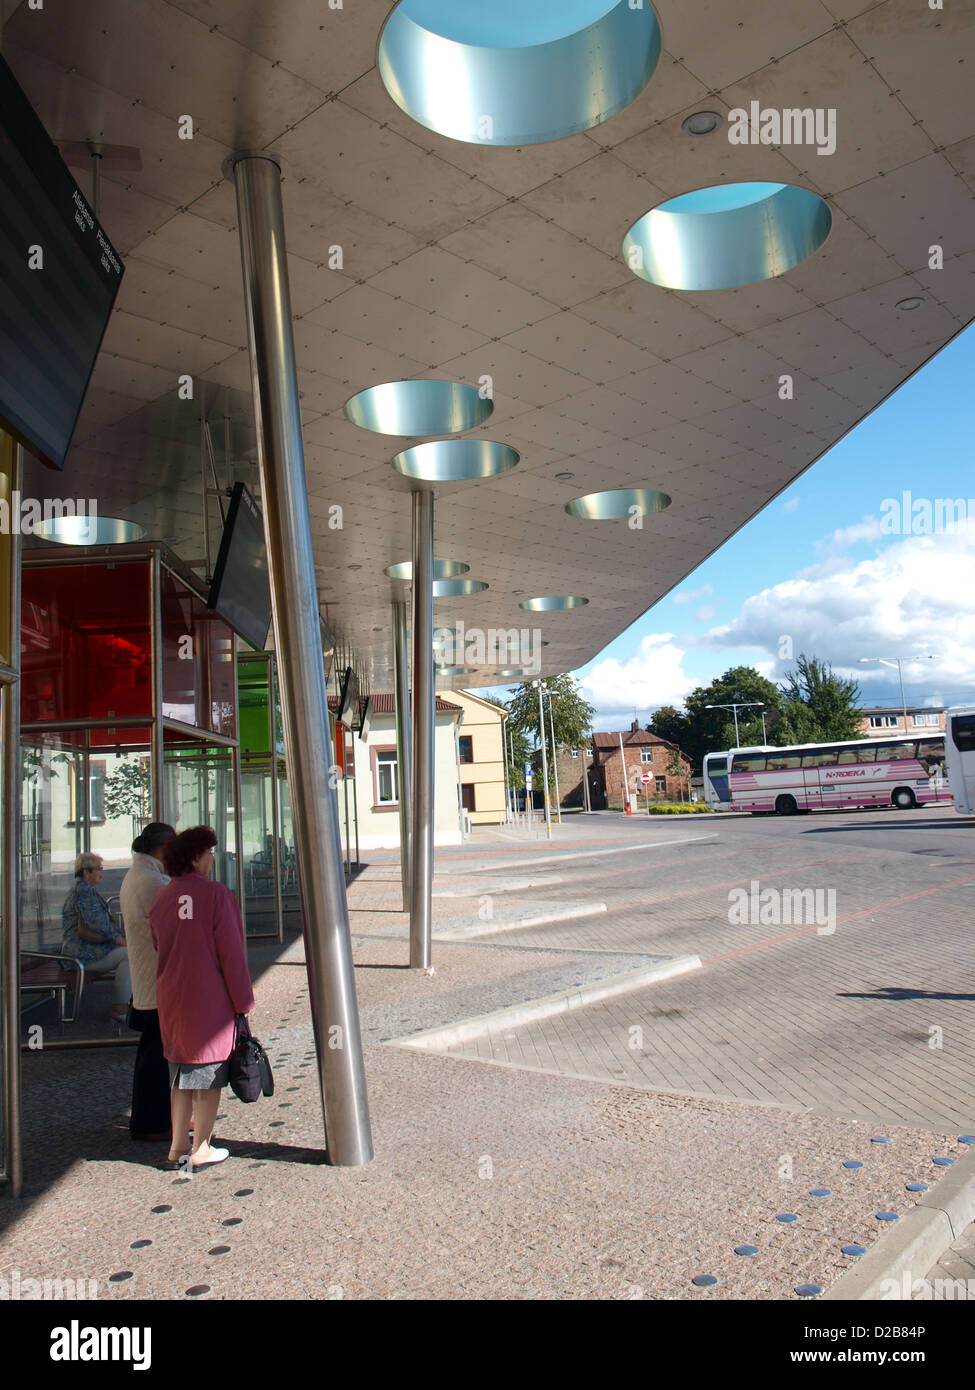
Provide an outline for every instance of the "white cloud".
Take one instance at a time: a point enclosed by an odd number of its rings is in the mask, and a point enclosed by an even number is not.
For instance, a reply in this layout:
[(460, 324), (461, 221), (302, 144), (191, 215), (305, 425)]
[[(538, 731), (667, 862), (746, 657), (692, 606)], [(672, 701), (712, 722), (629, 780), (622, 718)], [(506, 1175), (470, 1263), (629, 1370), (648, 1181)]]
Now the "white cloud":
[(943, 690), (950, 700), (961, 698), (967, 688), (975, 689), (975, 613), (968, 597), (975, 591), (975, 519), (934, 537), (909, 537), (892, 543), (879, 554), (859, 562), (836, 555), (746, 600), (735, 620), (689, 642), (720, 648), (751, 647), (771, 653), (776, 679), (793, 665), (781, 656), (784, 638), (789, 638), (794, 656), (802, 652), (829, 661), (836, 671), (898, 691), (896, 669), (859, 665), (861, 656), (910, 656), (934, 653), (937, 659), (904, 666), (905, 685), (915, 691), (908, 699), (937, 698)]
[(796, 511), (800, 504), (800, 498), (792, 498), (783, 503), (782, 510), (787, 513), (791, 513)]
[(672, 595), (672, 601), (677, 604), (688, 604), (698, 599), (710, 597), (714, 592), (714, 585), (707, 583), (695, 590), (691, 590), (678, 593)]
[(879, 519), (871, 515), (863, 518), (858, 522), (836, 530), (829, 536), (816, 541), (816, 549), (821, 552), (827, 549), (834, 551), (844, 550), (860, 542), (878, 540), (886, 534), (883, 530)]
[(699, 622), (711, 622), (717, 615), (717, 608), (713, 605), (706, 605), (695, 612), (695, 619)]
[(594, 705), (599, 716), (644, 714), (664, 704), (681, 705), (685, 696), (698, 684), (683, 672), (684, 649), (675, 645), (673, 633), (648, 634), (642, 638), (636, 652), (625, 661), (609, 658), (595, 662), (589, 674), (580, 682), (584, 698)]

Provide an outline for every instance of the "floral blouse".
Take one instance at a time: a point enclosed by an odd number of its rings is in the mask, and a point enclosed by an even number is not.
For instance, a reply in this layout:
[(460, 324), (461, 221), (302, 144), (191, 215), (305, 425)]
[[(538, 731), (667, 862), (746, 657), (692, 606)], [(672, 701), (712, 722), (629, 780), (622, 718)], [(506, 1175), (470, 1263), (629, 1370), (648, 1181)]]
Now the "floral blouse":
[[(123, 942), (111, 918), (107, 902), (95, 889), (82, 878), (78, 878), (63, 904), (62, 915), (66, 953), (86, 964), (91, 964), (101, 959)], [(86, 942), (78, 934), (78, 924), (83, 924), (88, 930), (103, 936), (103, 943)]]

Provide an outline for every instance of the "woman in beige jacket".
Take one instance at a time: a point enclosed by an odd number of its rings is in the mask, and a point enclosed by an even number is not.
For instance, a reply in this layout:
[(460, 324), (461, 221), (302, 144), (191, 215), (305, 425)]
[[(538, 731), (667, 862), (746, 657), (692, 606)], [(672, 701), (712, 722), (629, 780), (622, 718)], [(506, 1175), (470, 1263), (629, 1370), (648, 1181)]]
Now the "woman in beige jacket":
[(156, 989), (157, 959), (149, 924), (149, 911), (156, 896), (170, 881), (163, 867), (163, 846), (176, 834), (172, 826), (154, 822), (132, 843), (133, 862), (120, 887), (120, 905), (126, 936), (131, 971), (133, 1008), (141, 1013), (141, 1037), (135, 1061), (130, 1131), (134, 1139), (164, 1142), (170, 1139), (170, 1094), (168, 1065), (163, 1053), (157, 1008)]

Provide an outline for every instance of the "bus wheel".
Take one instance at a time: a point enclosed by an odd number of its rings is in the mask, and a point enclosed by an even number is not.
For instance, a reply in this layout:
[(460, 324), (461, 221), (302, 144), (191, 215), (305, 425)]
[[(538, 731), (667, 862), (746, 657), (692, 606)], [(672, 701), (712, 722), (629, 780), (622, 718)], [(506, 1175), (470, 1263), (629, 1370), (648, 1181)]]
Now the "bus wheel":
[(914, 809), (917, 803), (913, 792), (908, 788), (897, 788), (892, 794), (892, 803), (896, 808), (905, 810)]
[(795, 814), (798, 808), (796, 799), (790, 795), (782, 795), (777, 798), (775, 804), (775, 810), (777, 814), (783, 816)]

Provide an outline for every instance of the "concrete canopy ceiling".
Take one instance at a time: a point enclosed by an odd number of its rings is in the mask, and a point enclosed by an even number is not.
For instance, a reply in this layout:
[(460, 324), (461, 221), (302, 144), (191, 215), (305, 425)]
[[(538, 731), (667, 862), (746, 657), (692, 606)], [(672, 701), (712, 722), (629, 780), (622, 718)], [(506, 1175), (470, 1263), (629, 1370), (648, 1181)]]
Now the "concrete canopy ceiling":
[[(103, 171), (99, 216), (127, 269), (63, 477), (33, 470), (34, 495), (96, 496), (101, 511), (136, 520), (193, 564), (202, 557), (200, 414), (208, 415), (220, 473), (258, 487), (233, 187), (221, 176), (221, 161), (235, 149), (269, 149), (280, 155), (309, 491), (321, 601), (357, 645), (364, 674), (376, 689), (390, 689), (389, 601), (398, 589), (382, 570), (410, 557), (410, 485), (387, 461), (415, 441), (372, 434), (344, 419), (343, 402), (366, 387), (413, 376), (494, 385), (494, 415), (472, 435), (514, 446), (522, 463), (497, 479), (437, 486), (435, 555), (466, 562), (487, 591), (436, 603), (435, 621), (487, 628), (524, 627), (521, 597), (581, 593), (587, 607), (529, 617), (545, 640), (543, 675), (580, 667), (682, 579), (975, 317), (975, 11), (955, 3), (933, 11), (919, 0), (695, 0), (658, 0), (664, 50), (651, 84), (626, 110), (584, 135), (521, 149), (478, 147), (443, 138), (412, 122), (387, 96), (374, 68), (378, 36), (391, 7), (385, 0), (178, 0), (50, 0), (41, 12), (8, 5), (2, 51), (54, 139), (138, 146), (141, 173)], [(824, 247), (786, 275), (741, 289), (692, 293), (661, 289), (636, 278), (620, 257), (623, 234), (654, 205), (698, 187), (746, 180), (797, 184), (826, 198), (834, 222)], [(707, 137), (686, 135), (681, 122), (696, 110), (727, 111), (749, 105), (836, 109), (836, 153), (821, 157), (814, 146), (733, 145), (725, 125)], [(674, 500), (637, 529), (568, 517), (564, 505), (578, 495), (626, 486), (661, 490)], [(177, 377), (194, 376), (194, 400), (177, 399)], [(779, 400), (779, 376), (793, 375), (795, 399)], [(928, 269), (930, 246), (943, 246), (944, 269)], [(193, 139), (178, 138), (178, 119), (193, 116)], [(925, 300), (912, 314), (894, 308), (912, 295)], [(489, 683), (490, 669), (453, 684)], [(342, 247), (342, 268), (328, 267), (333, 246)]]

